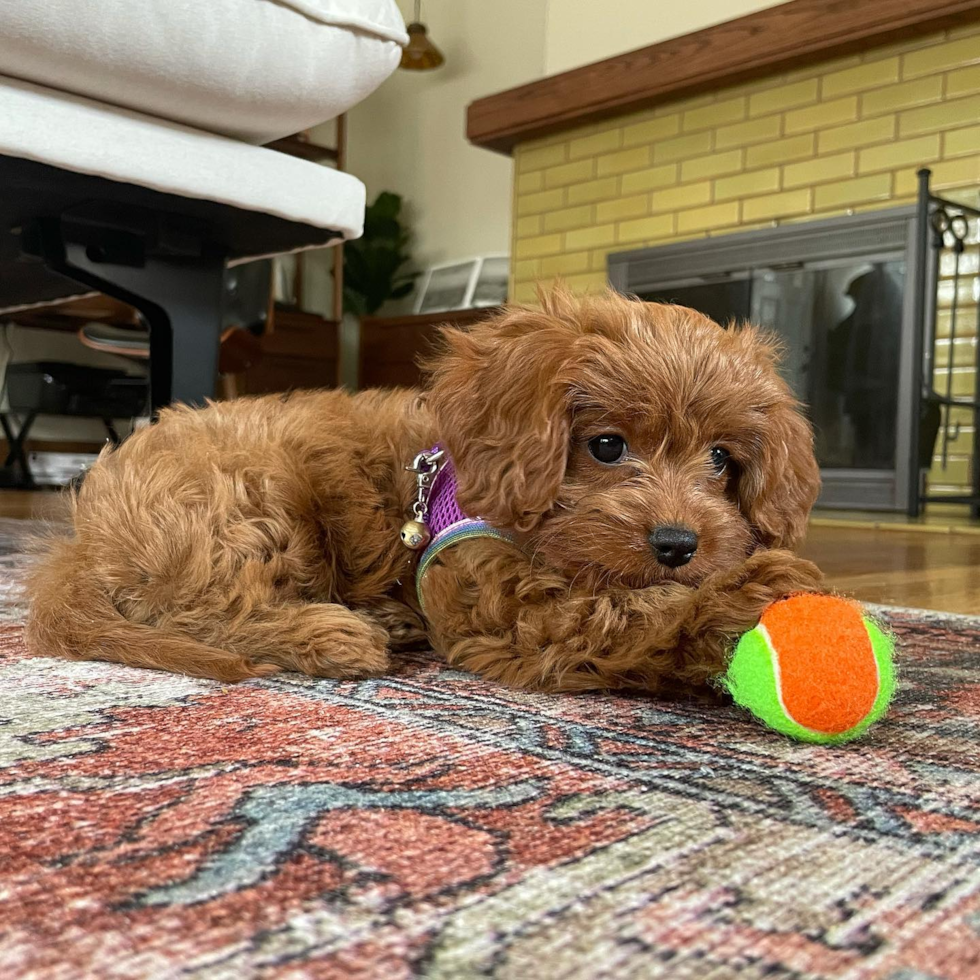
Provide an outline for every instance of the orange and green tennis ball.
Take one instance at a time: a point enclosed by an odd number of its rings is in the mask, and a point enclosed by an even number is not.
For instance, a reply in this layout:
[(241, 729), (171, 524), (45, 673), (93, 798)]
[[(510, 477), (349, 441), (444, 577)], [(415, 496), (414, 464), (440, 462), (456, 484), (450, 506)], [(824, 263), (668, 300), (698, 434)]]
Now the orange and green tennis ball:
[(794, 739), (825, 744), (837, 744), (856, 739), (885, 714), (894, 692), (893, 641), (855, 604), (835, 596), (802, 594), (774, 603), (765, 610), (758, 626), (741, 636), (722, 682), (734, 700), (766, 725)]

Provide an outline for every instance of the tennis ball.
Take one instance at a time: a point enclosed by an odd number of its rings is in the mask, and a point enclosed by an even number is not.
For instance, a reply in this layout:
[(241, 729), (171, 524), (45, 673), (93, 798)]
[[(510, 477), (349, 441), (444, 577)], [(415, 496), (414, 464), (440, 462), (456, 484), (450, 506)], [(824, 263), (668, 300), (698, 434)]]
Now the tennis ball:
[(758, 626), (741, 636), (722, 682), (735, 701), (769, 727), (795, 739), (826, 744), (844, 743), (858, 737), (885, 714), (894, 692), (893, 641), (853, 603), (835, 596), (802, 594), (774, 603), (765, 610)]

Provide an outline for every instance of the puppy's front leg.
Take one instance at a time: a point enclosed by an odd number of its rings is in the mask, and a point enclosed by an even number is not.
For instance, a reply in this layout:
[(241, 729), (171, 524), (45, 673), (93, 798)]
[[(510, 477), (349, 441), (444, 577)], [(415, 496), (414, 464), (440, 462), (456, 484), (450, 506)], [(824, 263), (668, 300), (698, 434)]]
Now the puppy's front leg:
[(692, 686), (703, 685), (726, 669), (728, 657), (740, 636), (757, 625), (765, 609), (774, 602), (791, 595), (801, 593), (819, 593), (825, 591), (823, 576), (817, 566), (788, 551), (763, 549), (754, 553), (737, 569), (710, 576), (695, 592), (696, 602), (684, 624), (683, 634), (676, 653), (675, 679)]
[(578, 589), (559, 574), (533, 569), (527, 558), (508, 545), (488, 540), (447, 551), (427, 573), (423, 590), (432, 641), (451, 663), (518, 688), (558, 691), (637, 687), (652, 692), (702, 686), (723, 670), (733, 639), (756, 624), (767, 604), (793, 592), (819, 589), (819, 575), (815, 567), (786, 552), (765, 552), (750, 559), (736, 574), (716, 577), (697, 590), (673, 582), (638, 590), (612, 590), (595, 594)]

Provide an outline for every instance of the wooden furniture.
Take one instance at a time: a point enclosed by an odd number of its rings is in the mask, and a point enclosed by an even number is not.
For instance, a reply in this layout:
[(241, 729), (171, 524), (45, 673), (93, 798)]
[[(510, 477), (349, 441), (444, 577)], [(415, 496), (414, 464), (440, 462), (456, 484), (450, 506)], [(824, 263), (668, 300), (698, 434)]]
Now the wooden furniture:
[[(244, 331), (225, 332), (221, 354), (222, 366), (226, 373), (241, 374), (238, 394), (253, 394), (307, 387), (335, 386), (337, 382), (338, 348), (337, 322), (309, 312), (292, 310), (276, 305), (270, 312), (269, 324), (262, 338), (238, 337)], [(78, 333), (82, 323), (96, 321), (122, 327), (139, 327), (139, 320), (134, 308), (102, 294), (94, 294), (5, 315), (4, 320), (28, 327)]]
[(393, 317), (362, 317), (361, 322), (359, 357), (359, 388), (381, 387), (418, 386), (423, 376), (417, 362), (434, 351), (438, 340), (439, 328), (444, 325), (465, 328), (497, 311), (497, 307), (426, 314)]
[(515, 144), (594, 121), (650, 107), (658, 103), (758, 77), (909, 36), (980, 18), (980, 0), (831, 0), (792, 0), (777, 6), (476, 100), (467, 109), (467, 138), (476, 145), (509, 154)]
[(137, 327), (140, 321), (136, 310), (131, 306), (104, 294), (92, 293), (63, 301), (34, 307), (3, 315), (3, 321), (15, 323), (20, 326), (77, 333), (82, 323), (95, 321), (121, 327)]
[(339, 354), (338, 323), (313, 313), (283, 309), (277, 306), (266, 332), (258, 340), (262, 355), (240, 376), (239, 394), (258, 394), (302, 388), (336, 387), (337, 383)]
[[(340, 146), (330, 147), (319, 144), (313, 141), (307, 132), (290, 135), (264, 145), (268, 148), (314, 162), (319, 162), (325, 159), (338, 162), (342, 152)], [(338, 122), (343, 118), (339, 117)]]
[[(331, 160), (338, 171), (345, 171), (347, 152), (347, 114), (341, 114), (335, 119), (336, 133), (336, 147), (327, 147), (312, 141), (308, 132), (299, 133), (268, 143), (267, 148), (310, 161)], [(339, 322), (343, 315), (343, 240), (334, 246), (332, 273), (333, 288), (332, 307), (333, 320)], [(303, 292), (305, 253), (301, 252), (296, 255), (293, 289), (293, 296), (297, 302), (303, 303)]]

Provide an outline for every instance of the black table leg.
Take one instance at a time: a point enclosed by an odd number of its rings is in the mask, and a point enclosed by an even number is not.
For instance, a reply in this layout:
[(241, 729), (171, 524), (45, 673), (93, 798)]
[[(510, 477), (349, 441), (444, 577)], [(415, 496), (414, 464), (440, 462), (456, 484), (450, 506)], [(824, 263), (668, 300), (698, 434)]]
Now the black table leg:
[(37, 222), (25, 238), (24, 249), (41, 255), (51, 270), (133, 305), (142, 313), (150, 328), (150, 400), (153, 413), (173, 402), (200, 405), (213, 396), (217, 378), (226, 262), (224, 252), (209, 242), (201, 228), (170, 227), (161, 216), (151, 213), (106, 214), (97, 209), (77, 208), (58, 217)]
[(6, 440), (8, 444), (8, 455), (4, 463), (4, 467), (10, 465), (13, 457), (12, 448), (15, 441), (15, 437), (6, 413), (0, 413), (0, 423)]
[(28, 489), (36, 487), (30, 467), (25, 448), (25, 442), (36, 419), (38, 412), (31, 411), (27, 415), (18, 433), (14, 432), (7, 413), (0, 413), (0, 422), (8, 444), (8, 453), (3, 466), (4, 473), (0, 475), (0, 485)]

